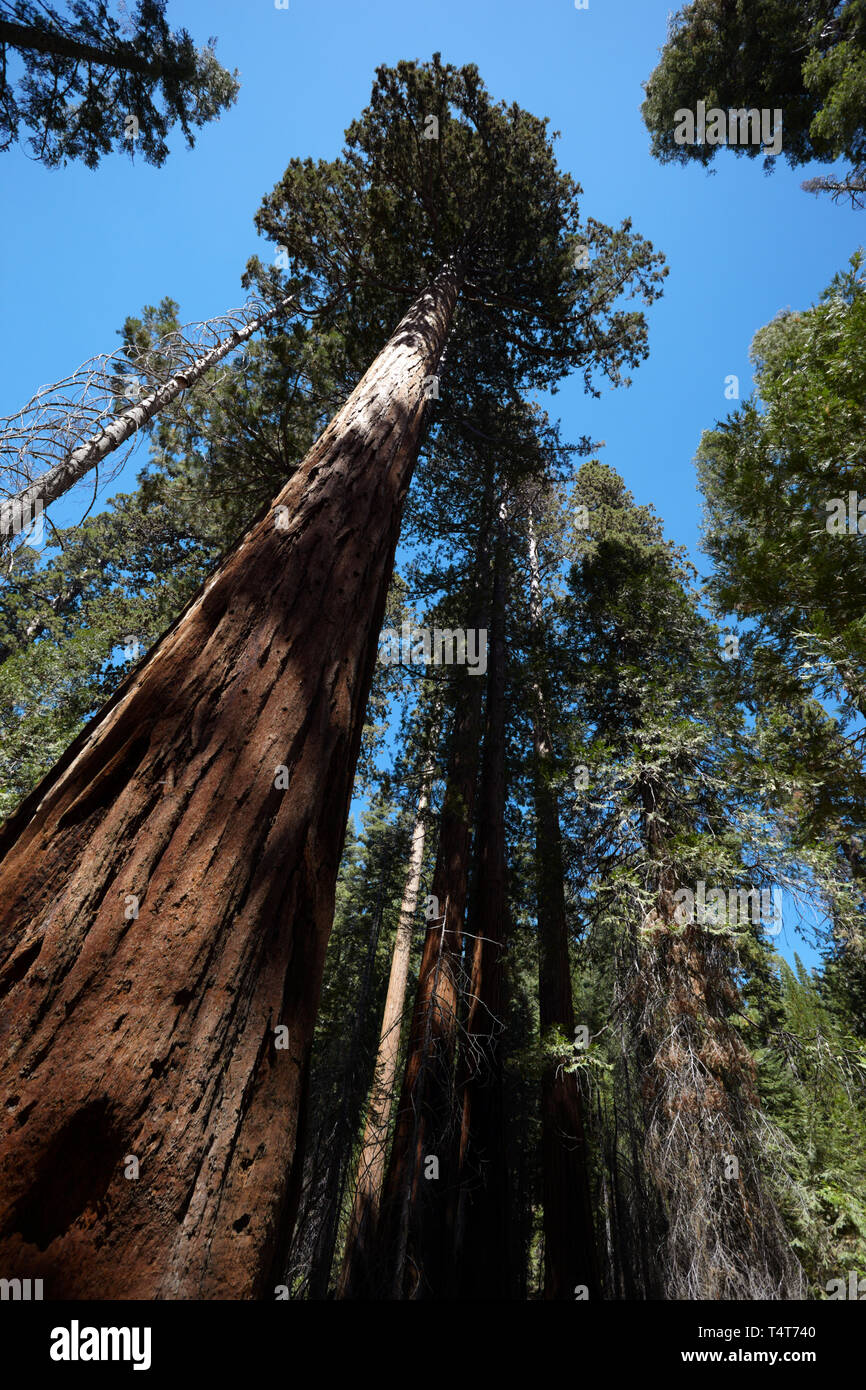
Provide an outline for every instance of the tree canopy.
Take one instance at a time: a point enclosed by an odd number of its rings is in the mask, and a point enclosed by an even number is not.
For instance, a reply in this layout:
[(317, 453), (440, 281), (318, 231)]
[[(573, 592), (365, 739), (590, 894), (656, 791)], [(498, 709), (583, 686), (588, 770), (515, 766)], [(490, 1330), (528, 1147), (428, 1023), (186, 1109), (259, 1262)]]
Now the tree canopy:
[[(812, 191), (825, 190), (861, 201), (866, 185), (866, 6), (861, 0), (739, 0), (693, 0), (672, 14), (658, 65), (646, 81), (642, 115), (652, 138), (652, 153), (663, 162), (711, 164), (720, 146), (710, 143), (676, 143), (676, 113), (704, 100), (707, 108), (781, 110), (783, 118), (783, 156), (793, 166), (844, 159), (852, 166), (844, 177), (821, 176), (804, 185)], [(732, 143), (734, 154), (773, 159), (758, 143)]]
[(8, 150), (24, 130), (32, 156), (51, 168), (76, 159), (93, 169), (112, 150), (140, 156), (149, 164), (162, 166), (169, 152), (166, 136), (178, 124), (189, 147), (195, 144), (195, 131), (218, 117), (235, 101), (240, 83), (216, 59), (214, 38), (198, 50), (186, 29), (171, 31), (165, 14), (166, 0), (138, 0), (131, 14), (120, 4), (116, 15), (96, 0), (68, 0), (65, 13), (54, 6), (27, 0), (4, 0), (0, 7), (0, 49), (4, 53), (0, 83), (0, 150)]

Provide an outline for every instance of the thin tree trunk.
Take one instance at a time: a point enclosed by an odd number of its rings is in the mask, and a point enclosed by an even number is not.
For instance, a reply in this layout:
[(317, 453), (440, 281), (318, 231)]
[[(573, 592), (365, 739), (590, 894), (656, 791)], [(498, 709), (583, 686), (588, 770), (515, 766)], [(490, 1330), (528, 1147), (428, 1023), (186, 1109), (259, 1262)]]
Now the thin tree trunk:
[[(406, 1063), (388, 1165), (376, 1244), (376, 1265), (385, 1272), (382, 1291), (391, 1298), (441, 1296), (449, 1271), (449, 1244), (445, 1221), (454, 1112), (454, 1071), (458, 1025), (459, 978), (472, 820), (478, 774), (484, 681), (465, 673), (455, 678), (455, 704), (435, 868), (431, 890), (442, 917), (427, 926), (409, 1034)], [(468, 627), (480, 627), (485, 620), (492, 478), (487, 477), (475, 566), (475, 599)], [(441, 1175), (435, 1180), (424, 1178), (425, 1156), (437, 1158)]]
[(48, 469), (13, 496), (0, 502), (0, 540), (14, 533), (22, 518), (26, 522), (31, 518), (33, 505), (40, 502), (44, 509), (66, 492), (77, 482), (173, 401), (182, 391), (190, 388), (237, 346), (245, 342), (292, 301), (288, 298), (243, 327), (236, 329), (184, 371), (176, 373), (153, 393), (120, 413), (110, 424), (101, 427), (62, 461)]
[[(600, 1295), (582, 1102), (575, 1074), (565, 1072), (555, 1057), (543, 1064), (541, 1085), (542, 1177), (545, 1263), (544, 1298), (550, 1300), (574, 1300), (576, 1286), (585, 1286), (591, 1299)], [(549, 780), (552, 755), (544, 694), (539, 678), (534, 683), (534, 799), (536, 819), (535, 853), (539, 955), (539, 1021), (542, 1040), (555, 1028), (572, 1044), (575, 1029), (564, 884), (565, 878), (557, 800)], [(541, 623), (540, 569), (531, 512), (529, 518), (530, 614), (532, 633), (537, 638)]]
[(1, 979), (5, 1135), (0, 1146), (0, 1265), (44, 1279), (46, 1297), (241, 1298), (263, 1296), (286, 1248), (290, 1196), (299, 1189), (296, 1135), (354, 772), (405, 496), (426, 423), (425, 379), (435, 373), (461, 284), (450, 262), (414, 305), (276, 500), (288, 512), (288, 529), (277, 528), (271, 509), (263, 513), (157, 645), (0, 831)]
[(454, 1228), (456, 1285), (459, 1297), (482, 1299), (507, 1298), (510, 1292), (512, 1227), (504, 1113), (502, 1041), (505, 1002), (502, 955), (508, 940), (510, 915), (507, 891), (505, 841), (506, 770), (505, 765), (505, 623), (507, 596), (507, 560), (504, 517), (501, 513), (495, 553), (489, 648), (487, 712), (474, 858), (476, 867), (471, 921), (474, 935), (468, 1009), (460, 1066), (461, 1129), (459, 1141), (457, 1215)]
[[(441, 915), (427, 926), (410, 1029), (406, 1065), (386, 1179), (383, 1212), (378, 1226), (377, 1265), (388, 1271), (387, 1296), (434, 1296), (441, 1288), (446, 1258), (443, 1224), (444, 1203), (441, 1194), (447, 1187), (448, 1136), (453, 1116), (453, 1072), (457, 1032), (458, 982), (472, 809), (477, 775), (482, 692), (478, 680), (467, 677), (470, 683), (456, 713), (432, 891)], [(427, 1154), (439, 1159), (440, 1175), (434, 1182), (423, 1177)]]
[(371, 1264), (384, 1180), (387, 1139), (395, 1089), (401, 1025), (404, 1011), (414, 925), (424, 857), (429, 782), (426, 778), (419, 795), (408, 868), (395, 940), (373, 1080), (358, 1169), (357, 1181), (347, 1238), (339, 1291), (341, 1297), (368, 1297), (376, 1288)]

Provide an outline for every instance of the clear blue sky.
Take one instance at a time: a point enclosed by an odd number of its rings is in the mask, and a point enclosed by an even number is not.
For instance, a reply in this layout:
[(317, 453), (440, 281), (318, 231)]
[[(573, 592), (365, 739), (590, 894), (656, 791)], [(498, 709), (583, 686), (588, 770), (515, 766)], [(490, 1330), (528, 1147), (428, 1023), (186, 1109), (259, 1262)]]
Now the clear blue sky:
[[(593, 400), (567, 382), (554, 402), (568, 439), (588, 434), (608, 445), (602, 456), (622, 474), (638, 500), (655, 505), (671, 537), (697, 553), (700, 512), (692, 459), (701, 431), (727, 412), (724, 377), (736, 372), (744, 395), (751, 384), (747, 351), (753, 332), (781, 309), (811, 303), (864, 237), (862, 216), (800, 191), (800, 180), (818, 170), (791, 171), (782, 162), (769, 178), (756, 162), (721, 152), (713, 174), (654, 163), (640, 115), (641, 85), (655, 64), (674, 0), (590, 0), (589, 10), (575, 10), (573, 0), (328, 0), (292, 0), (285, 11), (269, 0), (168, 0), (170, 24), (187, 27), (198, 43), (216, 34), (221, 63), (239, 69), (242, 86), (236, 106), (201, 133), (192, 152), (174, 132), (168, 162), (159, 171), (116, 154), (91, 172), (78, 165), (48, 171), (16, 150), (0, 157), (4, 209), (2, 272), (5, 358), (0, 389), (0, 415), (13, 411), (42, 383), (61, 377), (90, 355), (117, 346), (115, 333), (125, 316), (169, 294), (179, 301), (184, 321), (210, 316), (244, 300), (238, 278), (250, 253), (264, 250), (253, 230), (252, 215), (293, 155), (333, 158), (341, 149), (343, 129), (367, 102), (375, 65), (440, 53), (450, 63), (476, 62), (493, 97), (516, 101), (562, 131), (557, 156), (584, 188), (584, 211), (612, 224), (626, 217), (666, 255), (670, 268), (664, 297), (650, 312), (650, 359), (636, 372), (633, 386)], [(140, 454), (112, 490), (131, 483)]]

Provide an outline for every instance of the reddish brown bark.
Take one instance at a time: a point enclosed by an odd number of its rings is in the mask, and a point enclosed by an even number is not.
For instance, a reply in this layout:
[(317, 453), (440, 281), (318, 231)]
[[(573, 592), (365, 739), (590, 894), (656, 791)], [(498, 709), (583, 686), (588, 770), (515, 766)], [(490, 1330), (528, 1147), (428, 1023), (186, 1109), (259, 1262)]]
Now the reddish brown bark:
[[(454, 1073), (457, 1040), (463, 922), (468, 886), (468, 869), (482, 730), (483, 680), (464, 671), (455, 677), (454, 707), (436, 859), (431, 890), (438, 905), (439, 919), (428, 924), (410, 1026), (406, 1064), (388, 1166), (376, 1245), (380, 1296), (420, 1298), (441, 1297), (450, 1276), (451, 1247), (446, 1215), (455, 1110)], [(468, 627), (483, 627), (488, 603), (489, 534), (493, 479), (490, 474), (485, 485), (475, 564), (473, 612)], [(425, 1156), (437, 1157), (441, 1173), (437, 1181), (424, 1178)]]
[[(435, 372), (459, 290), (459, 273), (450, 265), (419, 299), (279, 496), (289, 522), (281, 531), (270, 512), (259, 519), (173, 626), (0, 833), (0, 879), (4, 1127), (0, 1164), (0, 1265), (11, 1275), (43, 1277), (46, 1297), (238, 1298), (265, 1295), (285, 1236), (296, 1154), (296, 1133), (353, 774), (404, 500), (425, 423), (424, 379)], [(123, 1177), (126, 1154), (141, 1162), (137, 1181)], [(289, 768), (289, 790), (274, 787), (279, 764)], [(125, 917), (126, 894), (139, 898), (138, 918)]]

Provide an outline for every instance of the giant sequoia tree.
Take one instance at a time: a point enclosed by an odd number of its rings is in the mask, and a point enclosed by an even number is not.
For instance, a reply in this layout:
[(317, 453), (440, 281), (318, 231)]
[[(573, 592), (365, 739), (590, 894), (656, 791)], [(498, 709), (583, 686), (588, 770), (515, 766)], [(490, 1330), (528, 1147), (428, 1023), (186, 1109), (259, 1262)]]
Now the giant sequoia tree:
[[(312, 306), (344, 314), (350, 360), (382, 342), (399, 304), (403, 315), (355, 389), (275, 500), (235, 546), (176, 622), (5, 825), (0, 842), (7, 1109), (14, 1119), (0, 1166), (0, 1249), (18, 1271), (44, 1276), (48, 1295), (239, 1296), (263, 1294), (280, 1256), (298, 1182), (298, 1123), (352, 780), (406, 491), (429, 418), (430, 390), (461, 301), (452, 362), (469, 372), (473, 345), (494, 333), (507, 343), (514, 386), (549, 384), (571, 369), (617, 377), (646, 352), (643, 315), (614, 307), (626, 289), (652, 300), (662, 271), (651, 247), (630, 233), (579, 221), (576, 186), (555, 165), (543, 121), (490, 100), (473, 67), (459, 71), (434, 62), (379, 71), (370, 107), (351, 130), (345, 157), (328, 165), (293, 164), (260, 220), (287, 250), (293, 287)], [(594, 255), (590, 270), (575, 269), (574, 244), (581, 236)], [(130, 1155), (138, 1161), (138, 1179), (125, 1177)], [(405, 230), (399, 241), (382, 230), (397, 223)]]

